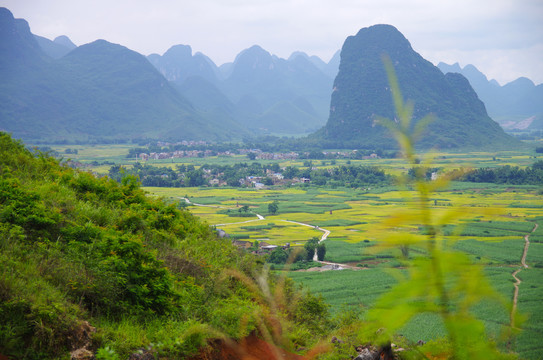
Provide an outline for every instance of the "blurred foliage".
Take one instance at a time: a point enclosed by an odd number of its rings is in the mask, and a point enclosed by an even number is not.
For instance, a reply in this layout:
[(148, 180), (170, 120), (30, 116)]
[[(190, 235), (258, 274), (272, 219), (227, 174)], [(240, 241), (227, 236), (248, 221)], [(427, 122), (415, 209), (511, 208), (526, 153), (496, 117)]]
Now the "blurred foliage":
[[(419, 166), (421, 160), (415, 150), (415, 143), (428, 124), (432, 121), (432, 117), (426, 117), (412, 125), (413, 103), (404, 103), (393, 67), (389, 59), (384, 58), (385, 66), (389, 80), (396, 112), (394, 121), (387, 119), (380, 119), (380, 123), (390, 130), (400, 145), (405, 159), (413, 169), (405, 180), (406, 185), (413, 187), (416, 191), (414, 206), (407, 211), (391, 215), (382, 225), (383, 243), (376, 247), (385, 248), (400, 248), (404, 259), (403, 266), (407, 267), (407, 273), (395, 272), (398, 282), (391, 290), (380, 298), (368, 314), (368, 321), (373, 324), (373, 329), (380, 329), (374, 337), (377, 342), (391, 341), (393, 335), (418, 313), (435, 313), (441, 317), (447, 332), (446, 345), (447, 358), (461, 359), (505, 357), (487, 337), (483, 323), (473, 316), (472, 308), (486, 298), (490, 298), (505, 302), (491, 287), (480, 266), (473, 265), (466, 255), (453, 249), (454, 241), (446, 240), (442, 235), (443, 225), (454, 223), (460, 218), (461, 214), (458, 210), (451, 210), (438, 217), (430, 210), (431, 194), (447, 185), (447, 179), (443, 177), (433, 181), (427, 178), (425, 168)], [(412, 232), (394, 233), (386, 229), (416, 225), (424, 228), (423, 234), (417, 234)], [(414, 245), (425, 248), (427, 256), (409, 259), (409, 248)], [(510, 330), (518, 328), (518, 323), (512, 323)], [(422, 163), (429, 163), (426, 158)]]

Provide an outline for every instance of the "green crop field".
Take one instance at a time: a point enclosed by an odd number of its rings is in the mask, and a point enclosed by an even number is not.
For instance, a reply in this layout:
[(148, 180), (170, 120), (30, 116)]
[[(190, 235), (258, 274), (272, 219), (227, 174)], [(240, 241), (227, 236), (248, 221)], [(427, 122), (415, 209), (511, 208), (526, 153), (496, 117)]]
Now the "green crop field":
[(344, 308), (353, 307), (363, 311), (372, 306), (378, 297), (386, 292), (392, 285), (396, 283), (394, 277), (382, 269), (375, 268), (375, 269), (333, 271), (319, 272), (293, 272), (289, 274), (292, 279), (307, 286), (313, 291), (322, 295), (332, 307), (333, 311), (338, 311)]
[(539, 268), (530, 268), (521, 272), (520, 277), (523, 282), (520, 287), (518, 307), (519, 311), (527, 316), (527, 320), (523, 325), (523, 330), (516, 339), (516, 347), (523, 358), (530, 359), (540, 359), (542, 352), (543, 326), (543, 314), (541, 302), (543, 298), (543, 286), (542, 282), (543, 276), (543, 269)]
[[(332, 231), (325, 243), (327, 247), (326, 261), (349, 264), (360, 270), (352, 270), (317, 272), (297, 271), (288, 273), (295, 282), (302, 283), (313, 291), (320, 294), (331, 304), (333, 313), (347, 308), (356, 309), (362, 314), (396, 283), (390, 271), (402, 265), (391, 256), (398, 253), (390, 250), (383, 252), (375, 251), (384, 238), (382, 223), (393, 214), (409, 211), (413, 204), (413, 194), (410, 190), (398, 191), (385, 188), (362, 191), (354, 189), (294, 188), (265, 190), (211, 189), (184, 188), (180, 189), (148, 188), (150, 193), (174, 199), (187, 195), (192, 201), (217, 207), (190, 206), (190, 210), (213, 224), (230, 224), (220, 228), (235, 235), (243, 234), (252, 240), (264, 240), (272, 244), (283, 244), (290, 241), (296, 247), (312, 237), (322, 235), (319, 229)], [(432, 214), (437, 219), (454, 214), (455, 222), (441, 227), (442, 236), (453, 241), (454, 249), (468, 254), (474, 263), (483, 266), (490, 282), (506, 302), (511, 301), (514, 288), (511, 273), (519, 267), (524, 247), (524, 236), (532, 231), (536, 220), (543, 216), (542, 197), (534, 186), (506, 186), (465, 183), (452, 183), (449, 189), (438, 193), (429, 200)], [(531, 267), (518, 274), (525, 281), (520, 285), (518, 311), (529, 319), (524, 324), (525, 330), (512, 339), (514, 348), (526, 359), (536, 359), (543, 347), (537, 339), (541, 339), (543, 320), (539, 314), (543, 312), (540, 300), (543, 290), (536, 278), (543, 275), (543, 270), (533, 266), (543, 266), (543, 243), (534, 242), (530, 244), (526, 263)], [(487, 331), (504, 349), (508, 346), (500, 335), (509, 332), (509, 308), (504, 308), (500, 302), (487, 300), (473, 307), (474, 314), (484, 321)], [(412, 341), (436, 339), (444, 335), (444, 327), (438, 317), (432, 314), (418, 314), (400, 332)], [(237, 223), (247, 219), (230, 217), (217, 213), (222, 209), (228, 208), (235, 212), (242, 205), (249, 205), (256, 221), (248, 223)], [(419, 234), (424, 231), (416, 223), (385, 229), (389, 232)], [(267, 203), (278, 200), (279, 210), (275, 215), (267, 215)], [(425, 250), (413, 247), (409, 257), (424, 256)], [(533, 235), (536, 242), (543, 234), (539, 228)], [(296, 225), (283, 220), (297, 221), (313, 227)], [(265, 220), (257, 220), (256, 214), (264, 215)]]
[[(400, 218), (415, 207), (416, 194), (411, 190), (397, 186), (375, 187), (364, 189), (297, 186), (261, 189), (217, 187), (185, 188), (146, 187), (147, 193), (184, 205), (187, 197), (193, 204), (187, 207), (192, 213), (235, 237), (281, 245), (301, 246), (312, 237), (320, 237), (327, 231), (331, 231), (326, 241), (326, 261), (351, 265), (353, 270), (329, 271), (291, 271), (287, 274), (297, 283), (302, 283), (314, 292), (322, 295), (336, 314), (345, 309), (354, 309), (364, 316), (367, 309), (396, 284), (395, 275), (405, 273), (401, 263), (394, 256), (401, 254), (398, 249), (381, 249), (388, 236), (407, 235), (423, 239), (425, 228), (413, 220), (397, 225), (387, 224), (393, 216)], [(519, 336), (499, 338), (499, 334), (510, 330), (510, 309), (497, 301), (486, 300), (472, 307), (475, 315), (484, 321), (487, 330), (503, 348), (515, 349), (524, 359), (539, 359), (543, 349), (543, 284), (543, 203), (542, 186), (527, 185), (521, 186), (451, 181), (447, 188), (432, 194), (428, 203), (434, 224), (439, 224), (439, 237), (447, 241), (454, 250), (467, 254), (470, 260), (481, 267), (498, 294), (510, 305), (514, 290), (512, 273), (520, 267), (525, 243), (524, 236), (531, 233), (536, 223), (540, 226), (531, 236), (526, 259), (527, 267), (517, 275), (522, 281), (519, 287), (518, 312), (526, 318)], [(532, 155), (520, 152), (437, 153), (430, 159), (424, 158), (421, 166), (452, 170), (462, 168), (496, 167), (506, 165), (525, 167), (534, 163)], [(67, 148), (77, 149), (78, 153), (64, 156), (84, 163), (94, 173), (107, 174), (111, 165), (90, 165), (95, 161), (131, 166), (136, 160), (126, 158), (130, 145), (100, 146), (64, 146), (52, 147), (63, 155)], [(423, 313), (413, 318), (400, 332), (412, 341), (436, 339), (446, 334), (441, 320), (433, 314)], [(252, 163), (246, 156), (236, 156), (154, 160), (146, 162), (155, 166), (174, 167), (180, 164), (199, 166), (206, 164), (232, 165), (241, 162)], [(346, 164), (376, 166), (393, 175), (406, 174), (408, 169), (402, 159), (380, 159), (356, 160), (336, 159), (334, 167)], [(304, 166), (304, 160), (266, 161), (260, 163), (277, 163), (281, 166)], [(416, 246), (410, 248), (409, 257), (426, 256), (426, 250)], [(330, 169), (330, 161), (313, 160), (313, 166)], [(277, 200), (278, 210), (274, 215), (268, 213), (268, 205)], [(243, 206), (248, 206), (247, 213), (240, 214)]]

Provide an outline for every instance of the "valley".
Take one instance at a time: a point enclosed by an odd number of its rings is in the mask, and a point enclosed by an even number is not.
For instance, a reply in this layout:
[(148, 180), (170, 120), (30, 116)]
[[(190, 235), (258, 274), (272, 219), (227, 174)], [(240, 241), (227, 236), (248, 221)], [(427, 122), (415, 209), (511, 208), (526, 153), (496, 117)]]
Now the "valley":
[[(413, 205), (414, 191), (398, 183), (353, 188), (342, 186), (321, 186), (310, 183), (285, 184), (257, 189), (253, 187), (232, 188), (228, 186), (172, 187), (143, 187), (150, 197), (159, 197), (184, 207), (210, 225), (224, 231), (231, 239), (243, 242), (258, 243), (302, 249), (310, 238), (321, 237), (324, 229), (331, 231), (325, 240), (326, 250), (324, 261), (348, 265), (353, 270), (305, 271), (313, 265), (291, 266), (302, 270), (288, 272), (289, 266), (271, 264), (271, 268), (320, 294), (331, 306), (331, 313), (349, 312), (363, 318), (370, 307), (397, 282), (395, 278), (405, 271), (398, 248), (382, 247), (390, 236), (405, 234), (419, 235), (422, 227), (412, 224), (383, 226), (393, 214), (407, 212)], [(513, 349), (526, 358), (537, 358), (536, 354), (543, 350), (536, 340), (543, 330), (539, 316), (541, 309), (538, 300), (543, 293), (543, 286), (536, 280), (543, 275), (543, 233), (540, 227), (534, 230), (536, 224), (543, 225), (542, 185), (515, 185), (452, 181), (428, 199), (432, 214), (437, 219), (450, 219), (441, 225), (441, 239), (455, 250), (466, 254), (469, 260), (481, 268), (499, 295), (497, 299), (484, 301), (473, 308), (476, 316), (484, 321), (487, 330), (503, 349)], [(520, 150), (488, 152), (442, 152), (424, 156), (426, 167), (438, 169), (443, 174), (452, 169), (473, 168), (526, 167), (538, 160), (533, 152)], [(77, 146), (77, 154), (66, 155), (98, 174), (107, 174), (110, 167), (119, 164), (129, 170), (137, 161), (125, 157), (130, 148), (124, 145), (105, 146)], [(307, 160), (299, 159), (277, 161), (278, 167), (283, 170), (287, 167), (311, 168), (315, 171), (349, 165), (377, 167), (396, 177), (407, 174), (407, 167), (403, 160), (395, 158), (369, 158), (363, 159)], [(400, 331), (410, 342), (430, 342), (444, 336), (445, 330), (438, 317), (431, 314), (419, 314)], [(251, 160), (245, 155), (234, 155), (226, 157), (214, 156), (157, 160), (147, 160), (146, 165), (174, 169), (179, 165), (200, 167), (218, 162), (234, 164), (238, 162), (257, 163), (265, 166), (276, 162), (272, 160)], [(511, 311), (527, 317), (518, 336), (509, 335)], [(512, 304), (515, 291), (514, 274), (521, 268), (516, 309), (504, 307), (501, 302)], [(413, 245), (409, 257), (414, 259), (427, 253), (424, 247)], [(522, 261), (526, 235), (531, 240), (524, 265)], [(64, 154), (69, 146), (52, 146), (52, 150)], [(275, 201), (278, 206), (276, 214), (270, 213), (268, 205)], [(239, 216), (245, 206), (244, 217)], [(105, 162), (111, 165), (98, 165)]]
[[(275, 245), (290, 244), (295, 247), (302, 247), (305, 242), (315, 236), (321, 236), (318, 230), (290, 224), (284, 221), (295, 221), (325, 228), (331, 232), (326, 241), (326, 261), (353, 266), (359, 270), (349, 270), (318, 272), (292, 272), (287, 275), (323, 297), (332, 307), (332, 312), (351, 311), (363, 317), (366, 311), (374, 305), (377, 298), (386, 293), (395, 282), (395, 272), (403, 272), (402, 260), (398, 261), (399, 250), (377, 251), (384, 237), (390, 236), (390, 228), (385, 236), (381, 224), (389, 215), (409, 208), (409, 201), (403, 197), (412, 195), (401, 191), (385, 189), (363, 191), (350, 189), (244, 190), (199, 189), (187, 188), (180, 189), (144, 188), (152, 194), (173, 198), (180, 194), (188, 195), (193, 201), (234, 208), (247, 204), (256, 213), (266, 213), (266, 204), (275, 200), (279, 201), (279, 214), (248, 224), (237, 223), (235, 219), (218, 213), (215, 207), (190, 207), (191, 212), (205, 219), (210, 224), (221, 224), (220, 228), (235, 237), (247, 241), (262, 241)], [(458, 231), (445, 232), (444, 241), (450, 240), (454, 249), (466, 253), (472, 262), (482, 267), (490, 282), (506, 303), (512, 302), (514, 291), (513, 276), (522, 265), (524, 237), (530, 235), (532, 239), (527, 255), (528, 263), (519, 276), (524, 280), (519, 286), (520, 301), (515, 310), (529, 317), (519, 336), (509, 344), (525, 358), (535, 358), (543, 348), (536, 343), (543, 329), (538, 319), (541, 308), (537, 303), (543, 292), (542, 286), (534, 279), (543, 276), (543, 233), (530, 234), (535, 224), (543, 224), (540, 187), (482, 186), (452, 183), (449, 190), (439, 192), (432, 201), (432, 212), (437, 217), (444, 217), (452, 211), (462, 212), (455, 224), (446, 224), (449, 229), (458, 227)], [(409, 322), (400, 332), (412, 342), (435, 340), (445, 335), (445, 329), (435, 315), (421, 314)], [(491, 337), (499, 339), (510, 325), (510, 312), (495, 300), (474, 307), (475, 315), (483, 320)], [(413, 247), (411, 256), (424, 256), (425, 249)], [(396, 228), (398, 232), (414, 232), (416, 228)], [(512, 338), (507, 336), (500, 345), (505, 349)]]
[[(146, 55), (102, 38), (77, 46), (66, 35), (50, 39), (32, 33), (30, 23), (0, 6), (0, 359), (134, 360), (139, 359), (241, 360), (253, 356), (261, 360), (298, 359), (338, 360), (353, 359), (541, 359), (543, 320), (543, 174), (542, 87), (523, 76), (502, 86), (470, 65), (436, 63), (410, 30), (413, 44), (392, 24), (365, 25), (339, 45), (318, 41), (332, 56), (328, 62), (298, 50), (283, 58), (266, 50), (251, 39), (233, 61), (217, 66), (211, 58), (187, 45), (170, 45), (164, 53)], [(532, 69), (510, 69), (478, 63), (508, 79), (526, 72), (539, 77)], [(299, 36), (283, 33), (278, 44), (314, 33), (298, 29)], [(231, 23), (213, 38), (226, 46)], [(140, 30), (151, 33), (142, 20)]]

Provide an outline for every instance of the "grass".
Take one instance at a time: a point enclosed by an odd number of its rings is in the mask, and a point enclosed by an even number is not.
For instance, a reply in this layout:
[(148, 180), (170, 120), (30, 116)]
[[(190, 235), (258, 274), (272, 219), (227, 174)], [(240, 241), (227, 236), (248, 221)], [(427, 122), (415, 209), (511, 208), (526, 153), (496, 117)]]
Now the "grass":
[(324, 227), (343, 227), (364, 224), (365, 222), (349, 220), (350, 219), (335, 219), (331, 220), (324, 220), (317, 223), (310, 224), (315, 226)]
[(343, 241), (326, 241), (326, 253), (325, 260), (330, 262), (341, 263), (360, 263), (364, 265), (369, 261), (373, 262), (376, 258), (375, 255), (370, 255), (364, 254), (365, 250), (373, 244), (369, 242), (364, 242), (350, 243)]
[(336, 313), (345, 308), (353, 308), (364, 311), (373, 305), (377, 298), (388, 290), (395, 282), (394, 277), (386, 271), (382, 269), (374, 268), (375, 269), (357, 270), (349, 270), (318, 272), (292, 272), (288, 275), (295, 281), (304, 284), (314, 292), (322, 295), (325, 300), (332, 306), (332, 312)]
[(455, 248), (473, 255), (475, 261), (488, 264), (498, 263), (509, 264), (519, 263), (522, 256), (524, 245), (524, 239), (520, 238), (515, 239), (508, 239), (501, 241), (483, 241), (472, 239), (460, 241), (456, 243)]
[[(262, 220), (248, 223), (244, 222), (238, 222), (221, 225), (220, 228), (229, 234), (244, 235), (246, 239), (264, 241), (271, 244), (282, 245), (289, 243), (293, 246), (302, 246), (305, 242), (313, 237), (320, 237), (323, 233), (311, 227), (301, 226), (285, 221), (280, 221)], [(238, 221), (243, 221), (243, 218), (238, 218)]]
[(539, 359), (543, 349), (543, 344), (540, 342), (543, 335), (543, 313), (541, 310), (541, 300), (543, 297), (543, 286), (541, 282), (543, 278), (543, 269), (536, 269), (530, 268), (522, 271), (518, 277), (523, 281), (520, 286), (518, 308), (519, 312), (528, 316), (527, 320), (523, 326), (523, 330), (516, 339), (516, 348), (521, 349), (520, 353), (521, 357), (529, 359)]

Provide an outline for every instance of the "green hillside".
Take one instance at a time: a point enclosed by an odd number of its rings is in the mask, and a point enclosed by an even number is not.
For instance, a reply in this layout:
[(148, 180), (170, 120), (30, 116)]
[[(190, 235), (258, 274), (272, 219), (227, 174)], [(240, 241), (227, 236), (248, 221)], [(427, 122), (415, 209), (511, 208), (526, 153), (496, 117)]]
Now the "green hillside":
[[(254, 331), (260, 332), (266, 328), (271, 304), (258, 289), (254, 276), (260, 272), (261, 265), (256, 258), (235, 248), (229, 240), (218, 238), (210, 227), (185, 210), (146, 195), (138, 186), (136, 179), (128, 177), (120, 184), (106, 177), (101, 178), (60, 165), (55, 159), (39, 154), (35, 156), (4, 133), (0, 133), (0, 354), (16, 359), (44, 359), (67, 358), (70, 351), (113, 352), (125, 358), (143, 347), (170, 358), (183, 358), (205, 344), (207, 338), (240, 338)], [(285, 331), (294, 323), (305, 334), (310, 334), (322, 326), (326, 307), (315, 298), (297, 293), (287, 283), (283, 288), (286, 303), (282, 311)], [(299, 311), (308, 300), (314, 304), (312, 310)], [(311, 342), (314, 336), (307, 336), (301, 337)]]

